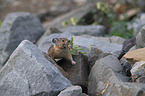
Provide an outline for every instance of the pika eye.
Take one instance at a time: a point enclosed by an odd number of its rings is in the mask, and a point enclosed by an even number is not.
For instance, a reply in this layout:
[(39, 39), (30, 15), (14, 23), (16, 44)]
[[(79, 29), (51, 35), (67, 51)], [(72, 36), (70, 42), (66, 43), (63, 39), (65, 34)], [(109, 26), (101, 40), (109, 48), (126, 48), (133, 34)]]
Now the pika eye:
[(64, 42), (64, 40), (61, 41)]

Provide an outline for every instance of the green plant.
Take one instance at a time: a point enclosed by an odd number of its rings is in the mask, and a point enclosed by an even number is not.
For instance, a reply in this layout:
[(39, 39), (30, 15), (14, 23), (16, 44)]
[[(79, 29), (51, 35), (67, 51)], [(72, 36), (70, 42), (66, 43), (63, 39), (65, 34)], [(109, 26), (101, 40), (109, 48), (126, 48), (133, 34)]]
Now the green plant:
[(126, 21), (118, 21), (114, 22), (112, 27), (111, 30), (110, 36), (118, 36), (123, 38), (128, 39), (134, 36), (133, 33), (133, 29), (128, 29), (127, 26)]
[(2, 24), (2, 21), (0, 21), (0, 28)]
[(69, 20), (65, 21), (64, 21), (60, 24), (65, 27), (67, 27), (69, 25), (73, 25), (74, 26), (78, 25), (78, 21), (80, 21), (75, 17), (71, 17)]
[(105, 19), (106, 17), (110, 26), (108, 27), (111, 28), (111, 34), (108, 35), (112, 36), (117, 36), (127, 39), (133, 37), (133, 29), (129, 29), (127, 28), (127, 24), (128, 18), (126, 13), (123, 14), (124, 18), (125, 18), (124, 20), (120, 20), (120, 19), (117, 13), (116, 12), (111, 10), (112, 8), (112, 6), (108, 6), (106, 3), (102, 2), (98, 2), (96, 5), (97, 9), (101, 15), (102, 17), (99, 18), (97, 23), (96, 23), (96, 21), (92, 24), (95, 24), (100, 23), (98, 24), (102, 24), (103, 20), (102, 21), (103, 16)]
[[(73, 39), (73, 37), (71, 35), (70, 46), (71, 44), (70, 48), (70, 52), (73, 56), (74, 55), (79, 51), (77, 50), (83, 50), (85, 48), (80, 48), (80, 46), (74, 46)], [(88, 52), (81, 52), (82, 54), (86, 54)]]

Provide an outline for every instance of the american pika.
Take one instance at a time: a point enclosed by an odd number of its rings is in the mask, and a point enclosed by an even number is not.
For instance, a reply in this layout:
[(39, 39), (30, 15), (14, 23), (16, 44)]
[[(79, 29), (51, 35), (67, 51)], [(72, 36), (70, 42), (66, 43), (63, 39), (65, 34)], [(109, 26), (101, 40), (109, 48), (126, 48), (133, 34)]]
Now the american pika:
[(75, 65), (76, 64), (75, 60), (74, 62), (71, 54), (70, 51), (69, 47), (70, 48), (69, 46), (70, 40), (69, 40), (65, 38), (61, 38), (57, 39), (59, 38), (55, 38), (52, 40), (53, 44), (49, 49), (47, 53), (48, 53), (49, 56), (53, 59), (57, 59), (61, 58), (66, 59), (71, 61), (72, 65)]

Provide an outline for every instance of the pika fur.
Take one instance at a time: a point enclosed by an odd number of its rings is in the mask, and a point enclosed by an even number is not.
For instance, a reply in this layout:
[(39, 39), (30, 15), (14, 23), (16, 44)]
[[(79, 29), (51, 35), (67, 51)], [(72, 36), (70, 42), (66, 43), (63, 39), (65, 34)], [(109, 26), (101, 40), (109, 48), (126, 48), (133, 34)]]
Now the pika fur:
[(52, 40), (53, 44), (49, 49), (47, 53), (48, 53), (48, 54), (52, 59), (56, 59), (61, 58), (66, 59), (71, 61), (72, 65), (75, 65), (76, 63), (77, 62), (73, 61), (73, 59), (69, 49), (69, 46), (70, 40), (69, 40), (65, 38), (61, 38), (57, 39), (59, 38), (55, 38)]

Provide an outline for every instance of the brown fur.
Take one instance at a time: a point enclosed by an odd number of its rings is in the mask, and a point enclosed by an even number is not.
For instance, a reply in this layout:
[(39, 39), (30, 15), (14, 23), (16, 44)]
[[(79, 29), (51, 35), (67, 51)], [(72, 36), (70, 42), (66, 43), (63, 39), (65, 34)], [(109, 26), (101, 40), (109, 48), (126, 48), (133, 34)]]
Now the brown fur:
[(54, 44), (49, 48), (48, 52), (47, 52), (49, 56), (53, 59), (57, 59), (61, 58), (66, 59), (71, 61), (74, 66), (75, 63), (72, 58), (72, 56), (70, 52), (69, 47), (70, 40), (69, 40), (65, 38), (58, 38), (60, 39), (54, 38), (56, 40)]

